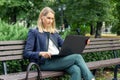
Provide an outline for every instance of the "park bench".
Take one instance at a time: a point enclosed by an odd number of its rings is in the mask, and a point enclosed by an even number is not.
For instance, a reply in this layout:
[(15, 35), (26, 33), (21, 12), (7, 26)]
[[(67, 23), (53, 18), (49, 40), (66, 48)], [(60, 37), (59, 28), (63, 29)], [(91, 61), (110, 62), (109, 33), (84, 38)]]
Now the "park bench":
[[(110, 51), (110, 54), (114, 55), (108, 59), (104, 60), (93, 61), (87, 62), (86, 63), (90, 70), (94, 70), (99, 68), (112, 66), (115, 65), (119, 65), (120, 63), (120, 58), (117, 57), (118, 51), (119, 49), (120, 51), (120, 39), (118, 38), (91, 38), (91, 40), (90, 44), (86, 46), (82, 54), (84, 55), (85, 54), (99, 52), (100, 55), (102, 53), (100, 52)], [(0, 62), (2, 62), (3, 66), (4, 74), (0, 75), (0, 80), (24, 80), (26, 77), (26, 71), (20, 72), (11, 73), (7, 73), (7, 63), (6, 63), (7, 61), (20, 60), (24, 60), (23, 57), (23, 52), (25, 41), (21, 40), (17, 40), (15, 41), (0, 41)], [(62, 76), (66, 73), (63, 71), (40, 71), (40, 75), (42, 79), (52, 77), (57, 77)], [(37, 76), (37, 71), (31, 71), (29, 74), (28, 79), (31, 80), (35, 80)], [(114, 80), (117, 80), (115, 77)]]

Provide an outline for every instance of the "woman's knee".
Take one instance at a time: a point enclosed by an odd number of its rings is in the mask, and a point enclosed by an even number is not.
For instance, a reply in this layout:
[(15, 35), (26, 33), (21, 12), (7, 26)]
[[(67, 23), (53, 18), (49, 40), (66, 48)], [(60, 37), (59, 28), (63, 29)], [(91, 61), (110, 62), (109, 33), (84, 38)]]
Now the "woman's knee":
[(70, 66), (66, 71), (70, 74), (74, 74), (79, 75), (81, 74), (81, 72), (80, 68), (76, 65), (74, 65)]
[(84, 58), (79, 54), (73, 54), (73, 59), (79, 59), (79, 60)]

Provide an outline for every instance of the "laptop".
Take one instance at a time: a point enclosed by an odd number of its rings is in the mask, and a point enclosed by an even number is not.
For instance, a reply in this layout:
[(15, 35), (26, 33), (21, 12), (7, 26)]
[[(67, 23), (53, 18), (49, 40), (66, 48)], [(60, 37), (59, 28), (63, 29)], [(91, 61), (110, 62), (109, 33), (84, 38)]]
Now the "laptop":
[(66, 37), (64, 41), (60, 51), (59, 54), (56, 55), (60, 56), (64, 56), (72, 54), (78, 54), (82, 53), (87, 43), (87, 41), (89, 38), (90, 37), (79, 35), (70, 35)]

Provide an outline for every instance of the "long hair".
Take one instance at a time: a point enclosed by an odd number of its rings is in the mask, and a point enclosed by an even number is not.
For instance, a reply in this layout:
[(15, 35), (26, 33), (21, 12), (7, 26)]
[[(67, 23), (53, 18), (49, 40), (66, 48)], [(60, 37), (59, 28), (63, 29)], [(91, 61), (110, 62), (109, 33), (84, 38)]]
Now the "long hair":
[[(43, 32), (44, 30), (44, 28), (43, 23), (41, 18), (43, 17), (41, 16), (46, 16), (49, 12), (53, 13), (55, 16), (55, 12), (49, 7), (46, 7), (42, 9), (39, 15), (38, 22), (37, 20), (37, 24), (39, 31), (39, 32)], [(53, 33), (55, 33), (57, 31), (56, 28), (55, 17), (54, 19), (51, 27), (48, 27), (47, 31), (48, 29), (48, 32)]]

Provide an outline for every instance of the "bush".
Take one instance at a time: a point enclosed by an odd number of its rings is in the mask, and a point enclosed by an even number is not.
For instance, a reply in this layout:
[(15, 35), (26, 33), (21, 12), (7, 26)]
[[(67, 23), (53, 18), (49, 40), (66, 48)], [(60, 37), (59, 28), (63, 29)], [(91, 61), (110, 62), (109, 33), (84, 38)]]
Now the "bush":
[(11, 25), (4, 22), (0, 20), (0, 38), (1, 36), (0, 41), (9, 40), (25, 40), (27, 35), (28, 29), (27, 28), (23, 26), (19, 26), (18, 24)]
[(120, 23), (118, 23), (112, 27), (111, 30), (112, 33), (117, 33), (115, 34), (120, 35)]
[(61, 35), (63, 39), (68, 35), (84, 35), (88, 33), (90, 33), (90, 27), (88, 26), (82, 25), (79, 27), (77, 27), (73, 25), (71, 28), (66, 28), (64, 32), (60, 32), (60, 36)]
[[(27, 36), (28, 30), (26, 27), (18, 25), (18, 24), (11, 25), (4, 22), (0, 20), (0, 41), (15, 40), (25, 40)], [(25, 61), (18, 60), (14, 61), (8, 61), (6, 62), (8, 69), (8, 73), (20, 71), (22, 70), (21, 67), (21, 65), (24, 65), (24, 68), (28, 63), (28, 61)], [(0, 66), (1, 64), (0, 69), (0, 74), (3, 74), (2, 70), (3, 71), (2, 61), (1, 63), (0, 61)]]

